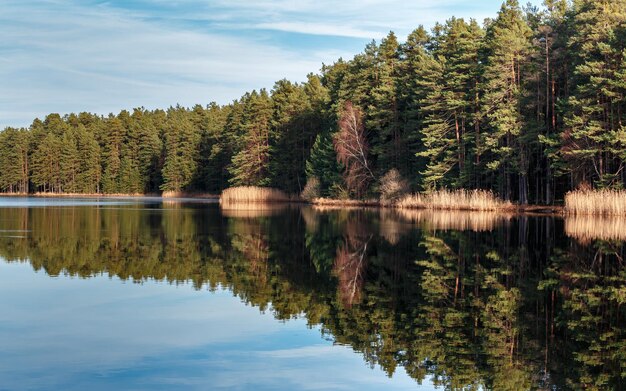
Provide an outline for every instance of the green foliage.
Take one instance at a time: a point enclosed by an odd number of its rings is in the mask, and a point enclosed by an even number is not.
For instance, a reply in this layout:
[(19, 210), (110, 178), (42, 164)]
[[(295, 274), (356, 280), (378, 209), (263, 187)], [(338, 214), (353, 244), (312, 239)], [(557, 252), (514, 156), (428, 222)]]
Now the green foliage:
[(196, 167), (198, 146), (200, 139), (200, 134), (195, 129), (191, 120), (184, 109), (180, 107), (168, 109), (168, 114), (164, 129), (165, 141), (164, 139), (165, 159), (162, 173), (163, 179), (162, 190), (178, 192), (185, 189), (191, 183)]
[(306, 172), (307, 178), (318, 178), (320, 182), (320, 192), (322, 196), (331, 196), (335, 187), (342, 185), (342, 180), (341, 175), (342, 169), (341, 165), (337, 162), (336, 153), (333, 146), (332, 137), (328, 132), (323, 132), (318, 134), (313, 145), (309, 158), (306, 163)]
[(29, 193), (29, 146), (31, 134), (25, 129), (8, 128), (0, 134), (0, 190), (7, 192)]
[(271, 182), (270, 159), (272, 149), (276, 136), (271, 127), (272, 113), (272, 102), (268, 93), (264, 89), (259, 92), (254, 91), (243, 99), (243, 114), (239, 125), (243, 131), (238, 140), (238, 148), (232, 159), (229, 171), (232, 176), (229, 181), (232, 186), (269, 186)]

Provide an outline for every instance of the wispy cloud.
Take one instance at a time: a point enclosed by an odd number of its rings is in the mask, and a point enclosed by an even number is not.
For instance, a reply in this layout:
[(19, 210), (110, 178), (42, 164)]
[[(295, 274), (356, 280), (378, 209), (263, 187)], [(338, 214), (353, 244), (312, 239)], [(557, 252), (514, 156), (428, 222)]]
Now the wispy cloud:
[(304, 80), (307, 73), (318, 70), (322, 62), (330, 63), (339, 56), (349, 57), (363, 48), (364, 43), (382, 37), (392, 29), (402, 38), (421, 23), (428, 27), (453, 15), (482, 19), (497, 12), (500, 0), (473, 2), (466, 0), (417, 0), (409, 2), (402, 0), (370, 0), (337, 2), (329, 0), (262, 0), (258, 1), (228, 0), (203, 1), (137, 0), (131, 2), (124, 0), (4, 0), (0, 17), (0, 87), (0, 127), (28, 125), (32, 119), (53, 112), (91, 111), (104, 114), (138, 106), (153, 108), (179, 104), (187, 106), (215, 101), (224, 104), (253, 88), (271, 87), (274, 81), (285, 77), (296, 81)]
[(287, 22), (275, 22), (271, 23), (260, 23), (254, 26), (256, 28), (299, 33), (306, 34), (332, 36), (338, 36), (356, 38), (366, 38), (371, 39), (380, 35), (380, 32), (369, 30), (365, 30), (353, 27), (331, 24)]
[(103, 113), (136, 106), (163, 107), (178, 104), (189, 105), (217, 100), (223, 104), (250, 89), (270, 86), (282, 76), (301, 81), (308, 72), (319, 69), (321, 59), (301, 56), (276, 46), (270, 46), (254, 40), (223, 34), (176, 29), (148, 22), (106, 7), (95, 10), (83, 7), (72, 7), (55, 2), (36, 7), (25, 2), (4, 7), (0, 20), (0, 32), (4, 42), (0, 47), (0, 82), (3, 91), (0, 100), (0, 125), (26, 125), (35, 117), (51, 112), (92, 111)]

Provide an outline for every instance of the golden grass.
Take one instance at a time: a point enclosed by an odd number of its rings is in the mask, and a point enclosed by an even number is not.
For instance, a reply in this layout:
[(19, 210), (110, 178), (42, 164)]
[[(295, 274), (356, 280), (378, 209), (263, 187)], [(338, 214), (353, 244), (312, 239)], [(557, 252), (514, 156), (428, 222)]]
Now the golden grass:
[(229, 188), (223, 191), (220, 197), (220, 204), (224, 205), (250, 204), (297, 201), (278, 189), (250, 186), (237, 187)]
[(626, 215), (626, 190), (611, 190), (606, 189), (602, 190), (576, 190), (567, 193), (565, 197), (565, 212), (569, 214), (596, 215)]
[(453, 210), (480, 211), (494, 211), (511, 210), (515, 209), (514, 205), (510, 202), (499, 199), (490, 191), (480, 190), (441, 190), (430, 193), (420, 193), (406, 196), (397, 201), (394, 205), (399, 208), (428, 209)]
[(588, 243), (593, 240), (613, 240), (626, 241), (626, 219), (618, 216), (610, 216), (573, 215), (565, 217), (565, 232), (567, 236), (574, 238), (583, 243)]

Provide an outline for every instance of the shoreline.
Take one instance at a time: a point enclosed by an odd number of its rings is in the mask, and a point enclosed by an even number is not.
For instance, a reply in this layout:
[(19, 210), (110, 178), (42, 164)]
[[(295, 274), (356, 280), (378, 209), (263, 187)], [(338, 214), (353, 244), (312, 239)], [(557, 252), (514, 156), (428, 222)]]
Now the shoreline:
[[(418, 207), (401, 207), (376, 200), (358, 200), (350, 199), (346, 200), (323, 198), (311, 201), (297, 200), (274, 200), (267, 202), (233, 203), (241, 207), (244, 203), (251, 207), (257, 204), (294, 204), (316, 206), (331, 209), (343, 209), (366, 208), (422, 210), (450, 211), (483, 212), (510, 214), (539, 215), (565, 215), (564, 206), (558, 205), (514, 205), (506, 208), (490, 210), (479, 210), (468, 208), (440, 208)], [(47, 198), (140, 198), (161, 198), (165, 200), (186, 199), (220, 200), (220, 196), (215, 194), (197, 193), (170, 193), (166, 194), (150, 193), (146, 194), (128, 193), (107, 194), (97, 193), (90, 193), (86, 194), (76, 193), (0, 193), (0, 197), (24, 197)]]
[(219, 200), (220, 196), (219, 195), (199, 193), (200, 194), (190, 193), (177, 193), (174, 195), (170, 194), (148, 193), (116, 193), (112, 194), (98, 193), (0, 193), (0, 197), (17, 197), (50, 198), (161, 198), (165, 199), (176, 198), (204, 199)]

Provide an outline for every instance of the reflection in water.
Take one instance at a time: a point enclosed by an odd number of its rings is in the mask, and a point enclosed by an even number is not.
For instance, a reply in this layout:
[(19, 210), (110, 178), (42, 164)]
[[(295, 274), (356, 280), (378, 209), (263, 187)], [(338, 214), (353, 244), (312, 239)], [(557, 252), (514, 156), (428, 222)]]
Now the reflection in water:
[(584, 243), (591, 243), (594, 239), (609, 240), (626, 241), (626, 218), (619, 216), (605, 216), (583, 215), (570, 215), (565, 220), (565, 231), (569, 237), (573, 237)]
[(260, 203), (256, 204), (249, 204), (226, 206), (220, 205), (220, 209), (223, 215), (227, 217), (265, 217), (278, 215), (290, 208), (289, 204), (281, 203)]
[(445, 212), (433, 210), (398, 209), (388, 212), (397, 214), (403, 219), (417, 223), (425, 230), (457, 230), (464, 231), (468, 230), (480, 232), (493, 230), (497, 227), (507, 223), (511, 220), (511, 216), (507, 214), (492, 212), (485, 212), (451, 211)]
[(362, 354), (367, 362), (392, 376), (400, 366), (419, 383), (428, 378), (448, 389), (608, 388), (623, 389), (626, 371), (625, 316), (626, 288), (625, 247), (618, 236), (585, 237), (584, 241), (569, 240), (565, 233), (576, 237), (576, 224), (551, 217), (503, 217), (498, 215), (372, 210), (316, 211), (311, 208), (222, 213), (217, 206), (204, 205), (169, 207), (160, 207), (0, 209), (0, 232), (24, 232), (26, 239), (0, 237), (0, 256), (11, 261), (27, 262), (53, 276), (62, 273), (85, 277), (103, 273), (137, 281), (154, 279), (172, 282), (193, 281), (194, 287), (226, 287), (247, 303), (272, 312), (278, 320), (304, 316), (310, 325), (321, 325), (324, 334)]

